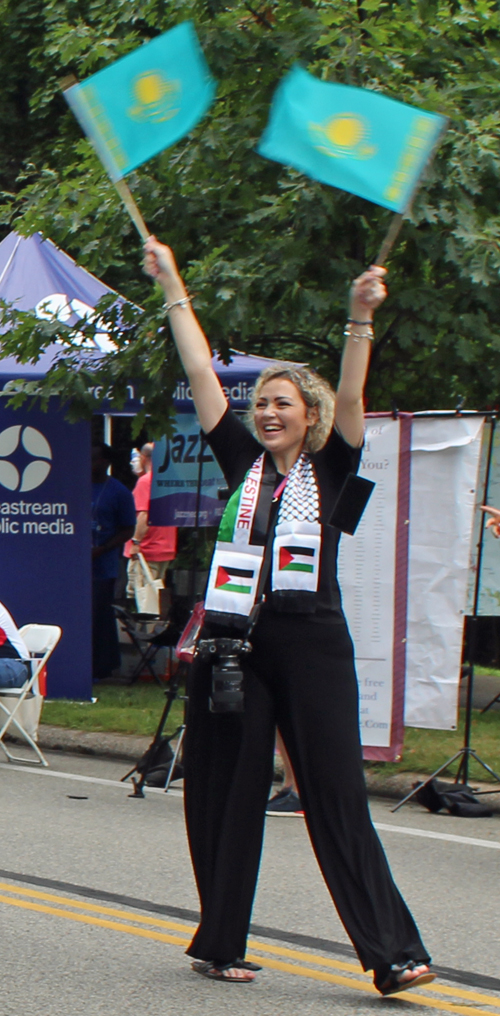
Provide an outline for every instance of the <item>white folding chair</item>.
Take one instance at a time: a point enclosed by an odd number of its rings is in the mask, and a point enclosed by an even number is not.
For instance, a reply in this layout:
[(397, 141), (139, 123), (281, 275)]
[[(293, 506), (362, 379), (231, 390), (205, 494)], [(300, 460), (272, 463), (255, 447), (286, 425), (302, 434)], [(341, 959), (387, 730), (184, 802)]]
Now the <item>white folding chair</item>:
[[(33, 737), (25, 728), (27, 724), (22, 718), (22, 703), (33, 701), (39, 694), (39, 684), (38, 679), (50, 656), (60, 639), (62, 632), (61, 628), (55, 625), (27, 624), (20, 628), (19, 632), (29, 652), (32, 663), (32, 675), (21, 688), (2, 689), (0, 693), (0, 745), (10, 761), (35, 762), (45, 766), (49, 765)], [(13, 755), (4, 743), (4, 737), (11, 726), (16, 727), (16, 737), (19, 733), (29, 744), (37, 755), (38, 759), (27, 758)], [(2, 727), (2, 713), (7, 717)]]

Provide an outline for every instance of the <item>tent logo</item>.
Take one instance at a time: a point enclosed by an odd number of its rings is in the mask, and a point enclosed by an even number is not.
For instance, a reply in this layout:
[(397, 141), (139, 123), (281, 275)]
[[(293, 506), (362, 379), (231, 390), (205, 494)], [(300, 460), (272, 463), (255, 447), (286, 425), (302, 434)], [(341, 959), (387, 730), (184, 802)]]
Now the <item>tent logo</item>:
[[(0, 432), (0, 486), (12, 491), (28, 492), (40, 486), (45, 480), (50, 472), (52, 460), (52, 450), (47, 440), (40, 431), (30, 426), (14, 425)], [(32, 459), (24, 468), (21, 474), (17, 466), (7, 459), (18, 449), (20, 444)]]

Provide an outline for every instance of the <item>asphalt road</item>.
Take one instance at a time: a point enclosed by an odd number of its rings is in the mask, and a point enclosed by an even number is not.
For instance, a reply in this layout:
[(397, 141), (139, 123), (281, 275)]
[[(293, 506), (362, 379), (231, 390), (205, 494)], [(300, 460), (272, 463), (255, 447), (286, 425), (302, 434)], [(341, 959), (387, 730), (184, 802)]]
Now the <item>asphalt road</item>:
[(181, 790), (147, 792), (146, 800), (130, 800), (129, 787), (118, 782), (127, 769), (126, 764), (54, 754), (48, 771), (0, 763), (2, 850), (0, 864), (0, 1016), (169, 1016), (174, 1013), (203, 1014), (250, 1016), (289, 1016), (296, 1011), (309, 1016), (331, 1013), (365, 1015), (383, 1010), (421, 1014), (435, 1012), (500, 1016), (500, 927), (499, 916), (500, 816), (475, 821), (430, 814), (413, 804), (392, 815), (389, 802), (374, 801), (371, 808), (397, 881), (416, 917), (440, 975), (434, 984), (386, 1001), (373, 991), (370, 977), (363, 974), (327, 894), (313, 856), (302, 818), (269, 818), (249, 952), (265, 966), (253, 985), (219, 985), (193, 974), (184, 951), (195, 924), (197, 903), (185, 838)]

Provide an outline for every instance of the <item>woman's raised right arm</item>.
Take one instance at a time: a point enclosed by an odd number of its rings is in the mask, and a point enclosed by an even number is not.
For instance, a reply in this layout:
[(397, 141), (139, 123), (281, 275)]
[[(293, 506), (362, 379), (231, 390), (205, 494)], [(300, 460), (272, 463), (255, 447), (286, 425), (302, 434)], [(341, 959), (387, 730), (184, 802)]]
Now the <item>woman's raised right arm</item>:
[(145, 243), (145, 253), (144, 266), (146, 272), (160, 283), (164, 292), (166, 305), (175, 304), (169, 312), (169, 320), (175, 342), (192, 391), (194, 402), (201, 425), (205, 433), (209, 433), (217, 425), (227, 409), (227, 402), (218, 378), (212, 367), (212, 355), (207, 339), (200, 326), (189, 302), (182, 304), (176, 302), (186, 298), (187, 294), (183, 281), (179, 274), (173, 254), (170, 248), (158, 242), (152, 235)]

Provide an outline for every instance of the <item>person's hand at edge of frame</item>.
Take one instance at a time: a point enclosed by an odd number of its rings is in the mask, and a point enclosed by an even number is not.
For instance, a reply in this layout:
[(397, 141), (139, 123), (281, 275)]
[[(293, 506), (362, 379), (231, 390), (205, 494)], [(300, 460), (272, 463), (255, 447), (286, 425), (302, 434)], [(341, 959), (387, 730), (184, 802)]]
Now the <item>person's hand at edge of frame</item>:
[(481, 505), (479, 509), (494, 516), (486, 522), (486, 528), (491, 528), (493, 534), (496, 538), (500, 538), (500, 510), (491, 506)]

